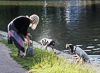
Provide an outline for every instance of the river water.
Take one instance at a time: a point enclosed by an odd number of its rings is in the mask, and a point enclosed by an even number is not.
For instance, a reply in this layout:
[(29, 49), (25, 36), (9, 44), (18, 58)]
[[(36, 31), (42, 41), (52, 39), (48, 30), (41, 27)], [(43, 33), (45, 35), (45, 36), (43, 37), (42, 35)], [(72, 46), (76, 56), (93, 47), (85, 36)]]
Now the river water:
[(7, 32), (7, 24), (14, 18), (21, 15), (25, 15), (38, 14), (40, 18), (40, 21), (38, 25), (36, 30), (32, 31), (29, 27), (28, 31), (32, 34), (33, 38), (33, 40), (38, 42), (40, 39), (45, 38), (50, 38), (54, 40), (55, 40), (56, 44), (54, 48), (56, 48), (59, 50), (65, 50), (65, 46), (67, 43), (71, 43), (71, 44), (79, 46), (83, 49), (90, 55), (100, 55), (100, 1), (96, 0), (69, 0), (49, 1), (43, 0), (45, 1), (0, 1), (0, 30), (2, 30)]

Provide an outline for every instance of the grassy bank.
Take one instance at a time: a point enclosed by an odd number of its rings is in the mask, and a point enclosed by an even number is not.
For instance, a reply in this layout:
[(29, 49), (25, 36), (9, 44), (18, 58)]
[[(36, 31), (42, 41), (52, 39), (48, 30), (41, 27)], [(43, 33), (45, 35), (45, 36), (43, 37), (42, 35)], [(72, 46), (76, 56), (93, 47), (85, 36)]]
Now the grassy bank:
[(94, 73), (90, 66), (88, 66), (84, 64), (80, 64), (74, 65), (76, 64), (71, 64), (62, 59), (61, 59), (51, 52), (45, 51), (46, 50), (42, 50), (38, 48), (35, 48), (34, 46), (35, 54), (37, 54), (33, 57), (29, 57), (21, 58), (17, 57), (17, 48), (13, 45), (15, 44), (8, 45), (6, 40), (4, 40), (0, 41), (0, 42), (4, 44), (11, 49), (12, 53), (10, 54), (11, 56), (12, 57), (20, 64), (24, 67), (22, 68), (28, 69), (29, 71), (29, 73), (34, 73), (32, 72), (37, 73)]

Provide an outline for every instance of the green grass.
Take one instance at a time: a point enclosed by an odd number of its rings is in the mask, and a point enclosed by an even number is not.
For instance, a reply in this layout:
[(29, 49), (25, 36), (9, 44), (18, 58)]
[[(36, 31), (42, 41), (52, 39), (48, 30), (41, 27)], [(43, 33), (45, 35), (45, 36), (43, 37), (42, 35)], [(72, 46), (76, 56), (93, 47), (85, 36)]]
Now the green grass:
[[(34, 47), (35, 52), (35, 56), (31, 57), (29, 57), (21, 58), (17, 57), (17, 49), (14, 45), (14, 44), (9, 45), (8, 43), (7, 45), (7, 41), (4, 40), (0, 41), (0, 42), (4, 44), (12, 50), (12, 53), (10, 54), (12, 58), (13, 57), (20, 65), (21, 63), (22, 67), (29, 70), (29, 73), (34, 73), (32, 72), (37, 73), (94, 73), (90, 66), (88, 66), (84, 64), (83, 65), (81, 64), (76, 64), (78, 65), (72, 64), (68, 62), (63, 59), (61, 59), (51, 52), (50, 52), (43, 50), (42, 50), (38, 48)], [(38, 62), (41, 66), (41, 67), (38, 66)]]

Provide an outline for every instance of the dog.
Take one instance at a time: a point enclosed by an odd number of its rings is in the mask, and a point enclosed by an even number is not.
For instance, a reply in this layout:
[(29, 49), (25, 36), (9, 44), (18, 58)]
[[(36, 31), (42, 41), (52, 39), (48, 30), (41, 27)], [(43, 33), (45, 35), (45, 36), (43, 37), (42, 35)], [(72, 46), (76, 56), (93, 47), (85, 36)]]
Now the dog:
[(47, 47), (51, 47), (54, 52), (53, 48), (55, 45), (55, 41), (51, 39), (45, 38), (44, 38), (40, 40), (41, 45), (46, 47), (45, 48), (47, 51)]
[(88, 54), (83, 50), (79, 47), (75, 46), (74, 46), (71, 44), (66, 44), (66, 49), (67, 47), (70, 51), (71, 49), (71, 53), (75, 54), (80, 58), (76, 61), (78, 62), (82, 60), (83, 61), (87, 63), (90, 63), (90, 60)]

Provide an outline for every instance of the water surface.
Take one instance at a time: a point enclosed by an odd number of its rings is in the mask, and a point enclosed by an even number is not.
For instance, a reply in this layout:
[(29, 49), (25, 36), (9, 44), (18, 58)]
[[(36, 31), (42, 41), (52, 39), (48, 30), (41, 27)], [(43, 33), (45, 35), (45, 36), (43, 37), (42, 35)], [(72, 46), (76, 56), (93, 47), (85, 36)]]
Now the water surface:
[(63, 1), (62, 0), (56, 1), (48, 1), (44, 0), (46, 1), (10, 1), (0, 1), (0, 26), (1, 24), (0, 30), (7, 31), (7, 24), (14, 18), (20, 15), (25, 15), (38, 14), (40, 18), (40, 21), (36, 30), (33, 31), (30, 29), (27, 31), (31, 32), (32, 35), (34, 39), (34, 41), (38, 41), (43, 38), (50, 38), (54, 39), (56, 43), (55, 48), (57, 48), (59, 50), (65, 50), (65, 47), (66, 43), (72, 43), (73, 45), (77, 45), (79, 46), (86, 51), (89, 55), (93, 54), (95, 55), (100, 54), (100, 18), (100, 1), (96, 0), (93, 1), (89, 0), (90, 1), (82, 0), (73, 0), (67, 1), (69, 0)]

